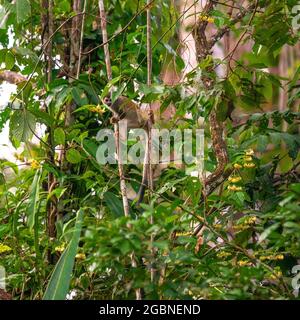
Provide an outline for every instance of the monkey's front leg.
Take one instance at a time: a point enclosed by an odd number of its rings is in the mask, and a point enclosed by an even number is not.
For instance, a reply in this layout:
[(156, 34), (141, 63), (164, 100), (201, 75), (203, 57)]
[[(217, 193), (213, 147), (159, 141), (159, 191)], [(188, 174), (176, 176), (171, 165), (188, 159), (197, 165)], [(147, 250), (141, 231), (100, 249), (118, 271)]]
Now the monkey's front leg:
[(119, 122), (120, 120), (119, 116), (115, 115), (113, 115), (110, 119), (110, 123), (113, 124), (115, 124)]

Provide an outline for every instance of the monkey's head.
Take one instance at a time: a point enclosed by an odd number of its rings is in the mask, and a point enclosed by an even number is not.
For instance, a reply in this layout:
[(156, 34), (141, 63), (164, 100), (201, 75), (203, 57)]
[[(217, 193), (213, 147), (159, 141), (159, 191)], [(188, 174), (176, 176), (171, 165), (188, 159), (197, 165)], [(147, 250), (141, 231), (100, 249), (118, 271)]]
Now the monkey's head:
[(112, 105), (112, 101), (110, 96), (108, 94), (105, 98), (104, 96), (103, 103), (105, 104), (109, 107), (113, 106)]
[(108, 94), (103, 100), (103, 103), (116, 115), (121, 119), (122, 119), (125, 117), (129, 110), (131, 111), (131, 109), (135, 110), (135, 105), (131, 100), (126, 97), (122, 96), (119, 96), (113, 103), (111, 98)]

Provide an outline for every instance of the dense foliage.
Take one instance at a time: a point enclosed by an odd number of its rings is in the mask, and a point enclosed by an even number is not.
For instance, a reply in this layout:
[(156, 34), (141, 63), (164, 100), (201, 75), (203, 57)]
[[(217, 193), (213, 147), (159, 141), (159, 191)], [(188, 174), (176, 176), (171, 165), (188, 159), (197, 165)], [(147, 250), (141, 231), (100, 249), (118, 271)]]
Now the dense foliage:
[[(183, 17), (178, 8), (169, 0), (155, 1), (152, 5), (153, 86), (147, 86), (146, 19), (143, 1), (110, 0), (105, 2), (110, 42), (113, 81), (107, 85), (107, 81), (97, 0), (87, 1), (82, 38), (83, 54), (78, 78), (71, 68), (72, 35), (66, 31), (74, 27), (72, 21), (76, 15), (71, 0), (54, 1), (53, 12), (54, 35), (45, 39), (52, 41), (51, 76), (47, 81), (48, 72), (44, 30), (49, 27), (43, 23), (43, 1), (17, 0), (13, 2), (2, 0), (0, 10), (0, 67), (19, 73), (29, 80), (18, 84), (9, 104), (0, 110), (0, 130), (9, 122), (10, 139), (14, 147), (24, 146), (16, 154), (16, 163), (8, 162), (2, 152), (0, 166), (0, 264), (6, 268), (7, 290), (16, 299), (64, 298), (67, 291), (76, 299), (135, 299), (135, 288), (142, 288), (144, 299), (293, 299), (292, 268), (300, 262), (299, 106), (300, 56), (295, 49), (285, 78), (277, 72), (284, 48), (299, 48), (299, 30), (293, 28), (297, 0), (247, 1), (256, 4), (256, 13), (248, 12), (238, 24), (232, 24), (225, 5), (217, 4), (208, 17), (198, 16), (217, 30), (229, 26), (235, 43), (248, 46), (247, 50), (233, 61), (225, 77), (210, 76), (215, 78), (214, 88), (206, 89), (201, 80), (201, 72), (228, 65), (230, 61), (210, 55), (175, 85), (164, 84), (161, 76), (170, 64), (179, 75), (184, 71), (187, 63), (180, 54), (179, 34)], [(117, 165), (99, 165), (95, 159), (99, 143), (96, 138), (99, 129), (113, 126), (109, 123), (110, 112), (102, 105), (100, 97), (113, 84), (129, 98), (144, 102), (159, 101), (163, 110), (172, 102), (177, 112), (165, 126), (172, 129), (180, 118), (179, 128), (199, 128), (199, 117), (204, 118), (205, 138), (205, 170), (212, 173), (218, 161), (211, 146), (208, 117), (213, 107), (218, 108), (218, 115), (226, 127), (226, 138), (231, 174), (216, 190), (203, 199), (203, 183), (189, 172), (196, 171), (196, 165), (190, 165), (183, 170), (171, 165), (155, 179), (154, 192), (148, 192), (140, 209), (131, 201), (130, 217), (124, 217)], [(127, 187), (138, 191), (141, 176), (141, 166), (124, 165)], [(55, 205), (58, 215), (55, 237), (48, 236), (48, 212)], [(206, 226), (200, 236), (193, 235), (192, 226), (200, 222)], [(71, 124), (66, 122), (69, 105), (74, 107)], [(228, 117), (229, 100), (234, 106), (233, 120)], [(62, 162), (58, 158), (60, 148), (66, 151)], [(132, 253), (138, 266), (132, 268)], [(283, 90), (287, 99), (279, 101)], [(228, 1), (239, 8), (239, 1)], [(151, 280), (151, 267), (156, 276)], [(67, 276), (72, 271), (69, 285)]]

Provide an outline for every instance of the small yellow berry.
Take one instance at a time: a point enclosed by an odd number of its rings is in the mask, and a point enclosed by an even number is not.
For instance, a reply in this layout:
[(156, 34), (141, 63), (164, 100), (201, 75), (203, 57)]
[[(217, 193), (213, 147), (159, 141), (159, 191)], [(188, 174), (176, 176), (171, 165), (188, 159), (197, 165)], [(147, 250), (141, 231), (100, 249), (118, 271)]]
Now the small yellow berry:
[(232, 166), (236, 169), (241, 169), (242, 167), (240, 164), (236, 163)]
[(249, 261), (245, 260), (241, 260), (236, 263), (240, 266), (245, 266), (250, 265)]
[(222, 225), (220, 224), (215, 224), (212, 226), (216, 229), (221, 229), (222, 227)]
[(83, 260), (86, 259), (86, 255), (83, 253), (80, 253), (76, 254), (75, 258), (79, 260)]
[(229, 185), (228, 188), (228, 190), (235, 191), (241, 191), (242, 189), (242, 187), (238, 186), (237, 186), (233, 184), (234, 185)]
[(258, 217), (253, 216), (251, 217), (249, 217), (246, 222), (248, 224), (254, 224), (256, 222), (257, 218)]
[(254, 154), (254, 150), (253, 149), (250, 149), (246, 150), (245, 154), (248, 156), (250, 156)]
[(275, 257), (276, 260), (283, 260), (284, 258), (285, 257), (281, 254), (277, 255)]
[(238, 176), (234, 177), (229, 177), (228, 181), (229, 179), (229, 182), (235, 183), (241, 181), (242, 178)]
[(65, 250), (65, 246), (63, 243), (62, 245), (55, 247), (55, 251), (59, 252), (63, 252)]
[(247, 156), (243, 158), (245, 159), (244, 160), (247, 162), (251, 162), (253, 160), (252, 156)]
[(245, 163), (244, 166), (246, 168), (254, 168), (255, 166), (255, 164), (251, 162), (252, 163)]
[(221, 251), (217, 253), (217, 257), (220, 258), (225, 258), (231, 255), (231, 253), (225, 251)]

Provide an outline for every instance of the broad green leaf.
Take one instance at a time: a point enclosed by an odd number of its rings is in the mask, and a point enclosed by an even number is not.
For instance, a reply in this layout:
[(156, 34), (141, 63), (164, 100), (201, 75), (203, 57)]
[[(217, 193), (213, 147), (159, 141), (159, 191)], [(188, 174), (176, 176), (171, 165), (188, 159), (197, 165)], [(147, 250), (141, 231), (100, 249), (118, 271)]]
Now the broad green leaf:
[(89, 104), (87, 103), (89, 102), (85, 93), (82, 89), (75, 87), (71, 90), (72, 96), (77, 105), (82, 106)]
[(99, 148), (99, 144), (90, 139), (84, 139), (83, 144), (83, 148), (85, 152), (89, 155), (90, 155), (94, 158), (96, 158), (97, 149)]
[(26, 142), (31, 138), (36, 126), (36, 119), (34, 115), (26, 109), (21, 109), (23, 110), (16, 110), (13, 114), (10, 119), (10, 140), (15, 139), (19, 141), (20, 142)]
[(56, 128), (54, 131), (54, 139), (55, 145), (64, 145), (65, 143), (65, 133), (63, 129), (61, 128)]
[(28, 0), (16, 0), (16, 13), (17, 23), (19, 23), (26, 19), (29, 15), (31, 10), (30, 1)]
[(258, 243), (260, 243), (266, 239), (269, 235), (279, 227), (280, 223), (276, 223), (272, 225), (263, 231), (259, 237)]
[(0, 238), (1, 240), (3, 236), (4, 237), (8, 232), (9, 234), (10, 228), (11, 227), (7, 224), (3, 224), (5, 225), (0, 225)]
[(53, 124), (54, 120), (54, 118), (50, 116), (47, 112), (35, 109), (30, 111), (36, 118), (37, 121), (42, 123), (48, 126), (51, 126)]
[(28, 222), (27, 222), (30, 229), (31, 229), (35, 226), (36, 216), (38, 213), (39, 196), (40, 184), (41, 172), (43, 172), (39, 169), (36, 173), (33, 180), (31, 189), (29, 197), (29, 200), (26, 211), (28, 218)]
[(43, 300), (65, 300), (67, 294), (69, 290), (72, 272), (74, 264), (80, 237), (84, 212), (82, 208), (77, 212), (77, 216), (75, 226), (73, 233), (72, 238), (70, 242), (57, 263), (52, 274), (43, 298)]
[(66, 153), (66, 157), (67, 161), (73, 164), (76, 164), (82, 161), (82, 158), (80, 152), (75, 149), (69, 149)]
[(5, 58), (5, 65), (7, 70), (9, 70), (13, 68), (15, 64), (15, 58), (11, 51), (7, 51)]
[(0, 29), (6, 29), (7, 13), (4, 7), (0, 5)]
[(104, 199), (107, 205), (113, 214), (117, 217), (123, 216), (123, 206), (122, 202), (116, 195), (111, 192), (106, 192), (104, 195)]
[(108, 83), (107, 84), (103, 90), (101, 96), (101, 100), (103, 100), (105, 96), (106, 97), (109, 94), (110, 90), (110, 88), (118, 82), (120, 81), (121, 77), (119, 76), (113, 79)]

